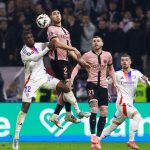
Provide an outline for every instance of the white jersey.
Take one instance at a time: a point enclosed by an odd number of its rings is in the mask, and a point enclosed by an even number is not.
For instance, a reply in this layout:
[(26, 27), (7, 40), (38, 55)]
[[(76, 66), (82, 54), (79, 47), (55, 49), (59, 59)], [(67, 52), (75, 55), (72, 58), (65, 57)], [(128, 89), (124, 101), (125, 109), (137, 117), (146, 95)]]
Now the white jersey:
[[(22, 62), (24, 63), (25, 69), (25, 85), (27, 81), (28, 83), (29, 78), (31, 80), (36, 80), (41, 77), (41, 75), (46, 73), (45, 68), (43, 62), (43, 57), (41, 57), (37, 60), (35, 62), (34, 58), (37, 54), (41, 53), (41, 51), (48, 45), (44, 43), (35, 43), (33, 47), (34, 48), (27, 47), (29, 46), (24, 45), (20, 53), (21, 55)], [(34, 61), (32, 61), (31, 57), (31, 55)]]
[(145, 82), (145, 78), (146, 78), (140, 71), (133, 69), (132, 69), (128, 72), (126, 72), (122, 70), (116, 72), (116, 78), (119, 90), (118, 93), (117, 103), (121, 103), (120, 104), (124, 103), (128, 103), (133, 104), (133, 101), (136, 93), (137, 85), (139, 81), (144, 82)]
[(25, 67), (25, 83), (22, 97), (22, 101), (25, 102), (30, 102), (32, 101), (32, 97), (35, 97), (36, 95), (37, 90), (42, 87), (48, 89), (52, 89), (52, 90), (56, 89), (57, 83), (58, 85), (59, 80), (53, 77), (46, 73), (46, 69), (45, 69), (43, 61), (43, 57), (49, 50), (50, 49), (44, 47), (47, 47), (47, 43), (35, 43), (33, 47), (34, 48), (27, 47), (29, 46), (24, 45), (20, 53), (21, 53), (21, 57)]

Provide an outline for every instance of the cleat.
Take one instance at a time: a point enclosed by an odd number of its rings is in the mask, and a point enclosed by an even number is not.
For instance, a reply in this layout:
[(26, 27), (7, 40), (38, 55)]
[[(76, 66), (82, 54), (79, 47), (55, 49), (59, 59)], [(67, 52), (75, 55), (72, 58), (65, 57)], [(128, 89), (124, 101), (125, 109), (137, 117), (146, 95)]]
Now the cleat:
[(87, 112), (80, 112), (78, 115), (79, 118), (82, 119), (80, 118), (86, 117), (87, 118), (91, 116), (91, 113)]
[(98, 141), (97, 145), (96, 143), (96, 148), (99, 150), (101, 150), (101, 144), (99, 140)]
[(139, 150), (139, 148), (135, 142), (136, 141), (129, 141), (127, 144), (127, 146), (135, 150)]
[(63, 129), (63, 128), (59, 121), (58, 116), (57, 114), (53, 114), (50, 118), (49, 120), (55, 124), (58, 128)]
[(68, 121), (74, 123), (80, 123), (81, 121), (81, 120), (75, 117), (70, 113), (67, 113), (65, 117), (65, 121)]
[(14, 139), (12, 145), (13, 150), (18, 150), (19, 146), (18, 147), (19, 140), (18, 139)]

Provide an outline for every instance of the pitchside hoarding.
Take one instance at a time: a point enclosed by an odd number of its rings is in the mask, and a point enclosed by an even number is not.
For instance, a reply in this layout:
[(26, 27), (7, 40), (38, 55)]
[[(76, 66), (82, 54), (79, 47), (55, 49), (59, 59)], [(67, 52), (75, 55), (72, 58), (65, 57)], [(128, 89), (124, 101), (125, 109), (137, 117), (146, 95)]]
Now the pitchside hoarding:
[[(57, 128), (54, 124), (49, 122), (49, 117), (53, 112), (56, 105), (56, 103), (52, 104), (53, 103), (33, 103), (31, 106), (21, 131), (20, 140), (23, 141), (77, 141), (81, 141), (85, 142), (90, 140), (89, 119), (86, 118), (82, 119), (82, 122), (78, 124), (73, 124), (69, 122), (65, 122), (64, 120), (65, 114), (65, 110), (62, 111), (60, 115), (60, 121), (63, 125), (63, 129), (61, 129)], [(21, 107), (21, 104), (15, 103), (0, 103), (0, 141), (11, 141), (14, 134), (15, 127), (17, 115)], [(142, 104), (137, 104), (135, 105), (141, 114), (142, 116), (142, 120), (139, 126), (139, 129), (137, 133), (136, 140), (139, 141), (150, 141), (150, 105), (149, 103), (146, 103)], [(103, 140), (105, 141), (126, 141), (128, 140), (129, 132), (129, 126), (130, 122), (127, 118), (127, 121), (125, 122), (108, 137)], [(107, 122), (107, 126), (110, 122), (110, 121), (114, 114), (115, 110), (115, 104), (109, 104), (109, 108)], [(88, 105), (84, 103), (80, 103), (80, 108), (85, 111), (89, 111), (90, 109)], [(97, 116), (97, 120), (98, 118), (100, 116)], [(75, 115), (74, 111), (73, 112)]]

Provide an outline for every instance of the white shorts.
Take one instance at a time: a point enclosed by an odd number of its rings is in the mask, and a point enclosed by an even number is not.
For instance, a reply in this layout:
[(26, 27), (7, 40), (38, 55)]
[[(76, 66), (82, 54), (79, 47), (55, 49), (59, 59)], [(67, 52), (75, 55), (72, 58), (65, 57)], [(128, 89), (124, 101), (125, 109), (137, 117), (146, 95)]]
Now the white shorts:
[(53, 90), (55, 90), (57, 85), (60, 80), (57, 80), (59, 79), (53, 77), (48, 74), (45, 74), (41, 76), (42, 77), (36, 80), (32, 80), (32, 79), (28, 82), (23, 91), (22, 100), (24, 102), (31, 102), (33, 97), (37, 96), (36, 95), (37, 90), (42, 87), (46, 89)]
[(134, 112), (138, 112), (138, 111), (132, 104), (126, 103), (120, 104), (116, 103), (116, 106), (117, 110), (114, 116), (113, 120), (119, 123), (122, 123), (125, 119), (125, 118), (129, 117), (127, 118), (132, 118), (132, 116)]

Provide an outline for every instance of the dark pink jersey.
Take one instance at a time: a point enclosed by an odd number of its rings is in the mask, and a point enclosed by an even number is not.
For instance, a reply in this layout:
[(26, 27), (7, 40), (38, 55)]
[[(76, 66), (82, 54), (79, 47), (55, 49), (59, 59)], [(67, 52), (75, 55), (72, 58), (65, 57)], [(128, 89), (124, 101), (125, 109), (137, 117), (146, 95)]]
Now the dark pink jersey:
[(88, 78), (87, 81), (90, 82), (94, 83), (103, 87), (107, 88), (108, 84), (106, 79), (107, 75), (107, 67), (111, 65), (112, 65), (112, 57), (110, 53), (106, 51), (101, 51), (103, 52), (99, 55), (95, 54), (95, 52), (94, 51), (90, 51), (88, 52), (83, 55), (83, 59), (87, 62), (92, 66), (90, 69), (87, 69), (88, 74)]
[[(70, 46), (71, 46), (70, 38), (70, 34), (69, 33), (65, 28), (57, 26), (49, 26), (47, 31), (48, 39), (50, 42), (53, 38), (57, 37), (59, 40), (61, 42)], [(49, 56), (51, 59), (58, 60), (68, 60), (68, 51), (58, 48), (54, 49), (53, 48), (51, 52), (50, 50)]]

